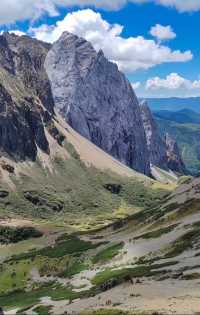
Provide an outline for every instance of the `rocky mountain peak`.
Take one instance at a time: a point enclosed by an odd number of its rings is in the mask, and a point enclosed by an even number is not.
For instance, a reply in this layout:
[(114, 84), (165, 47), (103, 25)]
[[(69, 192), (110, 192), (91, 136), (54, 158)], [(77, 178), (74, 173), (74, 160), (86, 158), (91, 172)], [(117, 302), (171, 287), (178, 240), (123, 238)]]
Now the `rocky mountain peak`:
[(102, 51), (96, 52), (89, 42), (72, 34), (65, 32), (57, 42), (53, 46), (48, 53), (45, 62), (45, 67), (50, 80), (55, 103), (55, 107), (72, 127), (82, 135), (119, 160), (125, 164), (145, 174), (149, 174), (150, 170), (150, 164), (145, 134), (140, 112), (138, 101), (130, 84), (126, 78), (118, 69), (117, 65), (107, 60)]
[(36, 159), (38, 148), (49, 154), (49, 145), (44, 131), (43, 118), (43, 114), (46, 110), (52, 115), (54, 111), (54, 101), (52, 96), (50, 83), (44, 67), (44, 61), (49, 48), (49, 45), (25, 36), (17, 36), (13, 34), (5, 33), (0, 36), (0, 128), (0, 149), (1, 155), (6, 154), (15, 159), (23, 160), (27, 158), (32, 160)]
[[(51, 46), (48, 44), (31, 38), (27, 36), (17, 36), (14, 34), (7, 33), (3, 33), (0, 37), (0, 66), (9, 71), (9, 73), (18, 77), (23, 83), (25, 87), (31, 90), (32, 94), (35, 94), (35, 96), (39, 97), (44, 106), (50, 111), (53, 112), (54, 104), (49, 80), (44, 67), (44, 63), (47, 53)], [(1, 42), (5, 44), (1, 47)]]

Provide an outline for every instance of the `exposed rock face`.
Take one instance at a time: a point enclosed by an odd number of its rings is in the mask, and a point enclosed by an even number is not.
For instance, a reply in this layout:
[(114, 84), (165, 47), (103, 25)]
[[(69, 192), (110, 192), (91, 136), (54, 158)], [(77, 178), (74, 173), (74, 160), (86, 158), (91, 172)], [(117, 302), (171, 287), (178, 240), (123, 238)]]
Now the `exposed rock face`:
[(45, 135), (42, 117), (46, 110), (53, 114), (54, 101), (51, 92), (51, 87), (46, 73), (44, 67), (44, 60), (49, 48), (48, 45), (32, 39), (26, 36), (19, 37), (12, 34), (4, 33), (0, 38), (0, 150), (1, 154), (7, 154), (12, 157), (23, 160), (27, 158), (35, 161), (37, 154), (37, 146), (48, 154), (49, 152), (49, 146)]
[[(51, 112), (53, 113), (54, 103), (51, 90), (51, 86), (47, 75), (44, 67), (44, 63), (47, 53), (51, 46), (51, 45), (31, 38), (27, 36), (15, 36), (14, 34), (4, 33), (0, 40), (0, 57), (2, 52), (4, 57), (0, 58), (0, 65), (6, 69), (12, 74), (18, 77), (23, 83), (26, 88), (31, 89), (31, 92), (38, 96), (44, 106)], [(4, 55), (6, 50), (7, 59)], [(1, 43), (3, 43), (3, 47), (1, 47)], [(1, 65), (1, 60), (3, 61)]]
[(173, 170), (178, 172), (183, 173), (185, 172), (185, 166), (183, 161), (177, 144), (176, 141), (171, 138), (169, 134), (166, 134), (165, 139), (167, 149), (166, 154), (167, 152), (168, 167)]
[(143, 101), (140, 106), (142, 119), (145, 131), (150, 158), (151, 165), (157, 166), (164, 169), (169, 169), (181, 173), (185, 172), (185, 167), (183, 162), (181, 156), (177, 143), (167, 134), (163, 140), (157, 126), (150, 109), (148, 106), (147, 102)]
[(161, 137), (156, 123), (153, 117), (150, 109), (145, 101), (140, 104), (141, 114), (142, 118), (146, 136), (148, 149), (149, 151), (151, 164), (162, 168), (167, 168), (167, 160), (166, 149), (166, 145), (164, 141)]
[(45, 63), (46, 70), (50, 79), (56, 108), (73, 128), (81, 134), (122, 162), (138, 171), (146, 174), (150, 174), (150, 163), (145, 134), (140, 112), (138, 101), (130, 84), (122, 73), (118, 69), (117, 65), (110, 62), (105, 58), (102, 51), (96, 52), (93, 48), (91, 44), (83, 39), (69, 33), (65, 32), (48, 53)]
[(36, 160), (38, 148), (49, 154), (49, 144), (46, 137), (44, 126), (61, 146), (64, 138), (55, 127), (52, 119), (54, 115), (54, 106), (72, 127), (82, 135), (125, 164), (142, 173), (150, 175), (150, 163), (163, 168), (170, 168), (177, 171), (184, 170), (184, 165), (180, 157), (179, 151), (175, 142), (166, 135), (166, 143), (161, 138), (148, 106), (144, 104), (140, 108), (138, 101), (130, 84), (123, 74), (118, 70), (117, 65), (110, 62), (105, 58), (102, 51), (96, 52), (88, 41), (66, 32), (61, 37), (53, 46), (25, 36), (20, 37), (13, 34), (4, 33), (0, 38), (0, 154), (23, 160), (27, 159)]

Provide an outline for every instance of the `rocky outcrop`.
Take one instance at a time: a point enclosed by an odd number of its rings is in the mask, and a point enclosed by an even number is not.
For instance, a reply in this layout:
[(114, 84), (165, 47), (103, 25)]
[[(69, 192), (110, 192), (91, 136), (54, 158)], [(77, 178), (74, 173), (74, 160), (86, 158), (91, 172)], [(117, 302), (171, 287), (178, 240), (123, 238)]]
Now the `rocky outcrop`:
[(166, 168), (168, 167), (167, 163), (166, 146), (165, 142), (161, 137), (156, 123), (153, 117), (150, 109), (148, 106), (147, 102), (143, 101), (140, 106), (142, 119), (145, 131), (150, 158), (150, 160), (151, 164), (162, 168)]
[[(26, 36), (17, 36), (13, 34), (5, 33), (0, 38), (0, 65), (9, 71), (8, 72), (15, 76), (22, 81), (26, 89), (30, 89), (32, 94), (33, 94), (39, 98), (46, 109), (53, 113), (54, 103), (51, 90), (51, 86), (46, 72), (44, 67), (44, 63), (47, 53), (51, 46), (48, 44)], [(5, 53), (8, 56), (5, 59)]]
[(82, 135), (113, 156), (125, 164), (138, 171), (146, 174), (150, 174), (150, 163), (145, 134), (140, 112), (138, 101), (130, 84), (123, 74), (119, 71), (117, 65), (110, 62), (105, 58), (102, 51), (96, 52), (90, 43), (83, 39), (69, 33), (65, 32), (61, 37), (53, 46), (49, 52), (45, 61), (45, 67), (50, 80), (56, 108), (71, 126)]
[(180, 173), (185, 173), (186, 169), (183, 161), (177, 144), (175, 140), (171, 138), (169, 134), (167, 133), (165, 137), (166, 146), (167, 150), (166, 152), (167, 154), (167, 158), (169, 170), (170, 169)]
[(150, 109), (146, 101), (142, 101), (140, 105), (142, 119), (145, 131), (147, 142), (148, 149), (150, 157), (150, 162), (152, 166), (156, 166), (167, 170), (171, 170), (180, 173), (185, 173), (185, 167), (177, 143), (167, 134), (163, 139), (160, 134), (155, 120), (154, 119)]
[(1, 154), (7, 154), (13, 158), (23, 160), (27, 158), (33, 160), (37, 159), (37, 147), (49, 154), (49, 146), (44, 132), (43, 117), (47, 110), (52, 116), (54, 109), (54, 103), (51, 91), (51, 86), (44, 68), (44, 60), (50, 46), (25, 36), (18, 37), (12, 34), (4, 33), (0, 38), (0, 150)]

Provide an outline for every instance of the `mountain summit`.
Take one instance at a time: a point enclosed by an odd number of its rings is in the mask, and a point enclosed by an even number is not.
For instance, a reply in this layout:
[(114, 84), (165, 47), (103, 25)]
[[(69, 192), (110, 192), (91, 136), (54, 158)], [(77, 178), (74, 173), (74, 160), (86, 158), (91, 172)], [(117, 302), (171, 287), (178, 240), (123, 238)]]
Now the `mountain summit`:
[(96, 52), (89, 42), (72, 34), (65, 32), (61, 37), (53, 46), (47, 55), (45, 62), (45, 67), (50, 80), (55, 103), (55, 107), (72, 127), (82, 135), (125, 164), (138, 171), (150, 175), (150, 164), (147, 147), (145, 134), (140, 112), (138, 101), (130, 84), (126, 78), (118, 69), (117, 65), (108, 61), (104, 56), (102, 51)]
[[(117, 65), (107, 60), (102, 51), (96, 52), (90, 43), (83, 39), (66, 31), (52, 47), (48, 53), (45, 62), (45, 68), (51, 83), (55, 106), (58, 111), (75, 130), (121, 162), (138, 171), (145, 174), (150, 175), (150, 165), (155, 165), (167, 169), (168, 165), (175, 166), (173, 163), (169, 163), (169, 157), (167, 151), (167, 147), (165, 141), (160, 137), (156, 123), (147, 104), (140, 105), (131, 85), (124, 75), (118, 69)], [(176, 164), (174, 171), (182, 172), (183, 168), (179, 168)], [(176, 160), (182, 160), (179, 155)], [(174, 157), (178, 152), (177, 150)]]

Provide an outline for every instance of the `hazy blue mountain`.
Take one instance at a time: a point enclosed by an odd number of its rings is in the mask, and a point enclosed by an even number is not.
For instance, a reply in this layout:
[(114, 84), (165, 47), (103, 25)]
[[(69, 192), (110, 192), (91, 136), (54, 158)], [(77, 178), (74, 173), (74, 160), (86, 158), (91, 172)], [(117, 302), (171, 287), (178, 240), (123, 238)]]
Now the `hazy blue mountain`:
[(150, 107), (153, 111), (165, 110), (174, 111), (178, 111), (184, 109), (189, 109), (197, 112), (200, 113), (200, 97), (192, 97), (190, 98), (148, 98), (146, 99)]
[(200, 124), (200, 114), (189, 109), (185, 109), (175, 112), (166, 110), (162, 110), (154, 112), (155, 117), (160, 118), (166, 120), (168, 120), (183, 124), (188, 123), (196, 124)]

